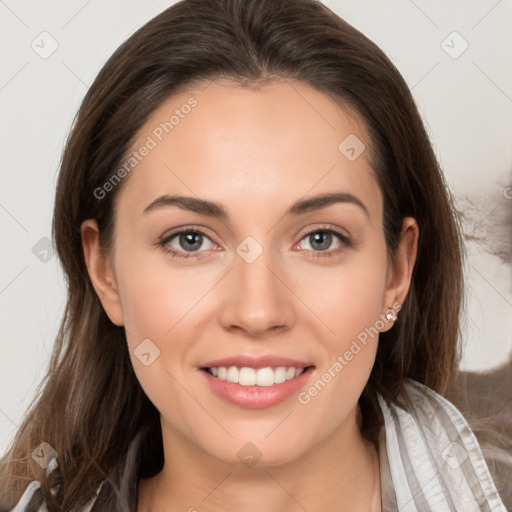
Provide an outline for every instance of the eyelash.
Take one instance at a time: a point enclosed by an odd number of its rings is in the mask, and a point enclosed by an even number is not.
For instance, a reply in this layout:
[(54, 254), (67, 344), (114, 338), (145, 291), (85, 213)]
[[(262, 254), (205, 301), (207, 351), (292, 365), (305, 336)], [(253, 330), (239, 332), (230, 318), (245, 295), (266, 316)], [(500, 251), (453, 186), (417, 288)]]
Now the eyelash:
[[(179, 251), (169, 248), (168, 243), (177, 236), (181, 234), (199, 234), (209, 239), (210, 238), (205, 232), (198, 228), (185, 227), (167, 236), (162, 237), (157, 241), (156, 245), (160, 247), (164, 252), (174, 258), (183, 259), (197, 258), (201, 251), (195, 253), (193, 252), (188, 254), (183, 251)], [(336, 256), (348, 247), (352, 247), (353, 243), (350, 238), (331, 228), (319, 227), (304, 234), (300, 239), (300, 241), (313, 234), (318, 233), (329, 233), (335, 235), (342, 244), (336, 249), (328, 251), (307, 251), (313, 253), (313, 258), (331, 258)]]

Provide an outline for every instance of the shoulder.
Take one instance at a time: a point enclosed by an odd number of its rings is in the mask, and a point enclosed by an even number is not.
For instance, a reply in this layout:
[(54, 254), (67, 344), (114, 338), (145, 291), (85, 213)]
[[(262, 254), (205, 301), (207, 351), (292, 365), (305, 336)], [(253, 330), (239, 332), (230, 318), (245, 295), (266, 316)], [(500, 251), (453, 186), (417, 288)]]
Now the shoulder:
[(384, 444), (390, 473), (398, 504), (404, 506), (421, 503), (425, 506), (410, 510), (453, 510), (506, 512), (494, 484), (476, 438), (465, 419), (455, 406), (437, 393), (420, 383), (410, 380), (406, 384), (403, 398), (411, 406), (406, 410), (394, 404), (388, 403), (380, 396), (378, 397), (385, 423), (382, 439)]
[[(36, 496), (37, 492), (41, 487), (41, 482), (37, 480), (33, 480), (26, 488), (23, 494), (14, 507), (7, 512), (48, 512), (47, 504), (44, 502), (38, 506), (33, 503), (37, 498)], [(97, 498), (98, 493), (101, 489), (102, 485), (100, 485), (96, 492), (96, 496), (91, 499), (79, 512), (90, 512)], [(47, 476), (59, 466), (56, 457), (50, 463), (46, 471)], [(39, 508), (34, 508), (36, 506)]]

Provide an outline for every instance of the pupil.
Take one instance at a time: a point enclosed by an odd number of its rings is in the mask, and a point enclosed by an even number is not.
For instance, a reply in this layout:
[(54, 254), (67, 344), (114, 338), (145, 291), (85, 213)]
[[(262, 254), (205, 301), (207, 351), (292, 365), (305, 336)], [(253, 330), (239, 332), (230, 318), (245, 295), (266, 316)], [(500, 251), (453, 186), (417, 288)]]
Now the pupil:
[(319, 243), (321, 247), (317, 247), (320, 249), (325, 250), (329, 248), (331, 242), (332, 236), (330, 233), (324, 232), (319, 232), (312, 235), (311, 235), (315, 243)]
[[(181, 243), (183, 247), (187, 247), (191, 249), (196, 249), (200, 248), (201, 244), (201, 235), (197, 233), (188, 233), (184, 235), (182, 234), (180, 238), (180, 243)], [(199, 237), (199, 242), (195, 241), (194, 243), (194, 240), (195, 237)]]

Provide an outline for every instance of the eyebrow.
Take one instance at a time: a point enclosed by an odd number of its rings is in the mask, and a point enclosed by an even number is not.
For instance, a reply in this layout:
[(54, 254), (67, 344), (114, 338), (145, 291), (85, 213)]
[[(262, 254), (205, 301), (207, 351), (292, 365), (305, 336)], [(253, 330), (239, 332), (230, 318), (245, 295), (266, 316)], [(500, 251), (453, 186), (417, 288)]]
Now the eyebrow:
[[(214, 202), (193, 197), (170, 195), (166, 194), (157, 198), (146, 207), (143, 212), (144, 215), (158, 209), (170, 206), (176, 206), (182, 209), (213, 217), (221, 219), (228, 219), (229, 215), (222, 205)], [(370, 216), (367, 208), (361, 200), (352, 194), (340, 192), (319, 195), (303, 200), (298, 201), (291, 206), (286, 215), (297, 216), (309, 212), (318, 210), (333, 204), (340, 203), (347, 203), (354, 204), (361, 208), (368, 218)]]

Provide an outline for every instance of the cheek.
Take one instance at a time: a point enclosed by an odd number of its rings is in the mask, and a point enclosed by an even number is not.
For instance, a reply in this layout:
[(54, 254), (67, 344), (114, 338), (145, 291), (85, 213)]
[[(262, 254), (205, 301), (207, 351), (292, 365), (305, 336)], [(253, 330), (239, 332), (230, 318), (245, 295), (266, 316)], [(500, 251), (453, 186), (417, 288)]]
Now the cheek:
[[(338, 284), (338, 292), (332, 292), (332, 302), (324, 316), (333, 332), (322, 336), (324, 355), (321, 366), (315, 370), (316, 374), (310, 385), (300, 392), (297, 400), (309, 413), (304, 420), (304, 428), (314, 429), (318, 418), (322, 418), (322, 434), (332, 432), (349, 416), (356, 406), (369, 378), (375, 359), (378, 343), (378, 330), (375, 323), (379, 319), (381, 294), (375, 292), (375, 283), (369, 278), (347, 279), (342, 282), (332, 284)], [(341, 304), (334, 308), (331, 304)]]
[(180, 397), (180, 388), (178, 383), (188, 377), (192, 363), (190, 348), (196, 338), (196, 326), (205, 314), (206, 297), (211, 289), (211, 283), (220, 279), (212, 270), (196, 271), (191, 267), (178, 269), (173, 267), (160, 255), (153, 252), (131, 250), (116, 262), (124, 323), (129, 352), (134, 370), (143, 389), (157, 407), (165, 409), (169, 396)]
[[(135, 258), (119, 267), (121, 298), (126, 335), (132, 365), (141, 387), (157, 409), (171, 415), (173, 411), (187, 411), (186, 417), (200, 414), (190, 406), (190, 397), (184, 392), (182, 387), (189, 375), (183, 372), (189, 364), (188, 355), (193, 333), (194, 316), (201, 314), (201, 305), (197, 302), (210, 288), (204, 283), (194, 282), (193, 274), (188, 275), (178, 272), (173, 272), (161, 265), (139, 264)], [(174, 417), (175, 424), (185, 421), (182, 416)]]
[(133, 251), (117, 263), (120, 286), (120, 292), (124, 323), (129, 341), (133, 343), (146, 338), (162, 341), (169, 338), (175, 339), (175, 332), (184, 323), (189, 323), (197, 313), (199, 303), (211, 288), (211, 283), (219, 277), (211, 270), (196, 271), (193, 266), (180, 268), (172, 265), (157, 251), (142, 251)]
[(356, 272), (348, 273), (333, 283), (337, 291), (333, 293), (332, 303), (338, 306), (331, 309), (330, 313), (333, 325), (333, 330), (341, 336), (344, 342), (357, 336), (366, 329), (374, 326), (380, 315), (385, 287), (385, 268), (379, 270), (376, 265), (372, 268), (366, 267), (364, 272)]
[[(325, 407), (326, 413), (335, 401), (341, 400), (354, 405), (365, 386), (373, 365), (377, 349), (379, 329), (383, 327), (381, 316), (383, 296), (385, 291), (387, 262), (384, 241), (364, 250), (352, 253), (343, 264), (323, 275), (310, 275), (302, 283), (302, 292), (309, 303), (315, 305), (314, 311), (324, 326), (321, 337), (325, 357), (322, 358), (322, 367), (318, 372), (318, 378), (321, 382), (304, 397), (304, 402), (314, 395), (318, 407)], [(320, 393), (324, 386), (330, 388), (330, 392)]]
[(386, 286), (387, 259), (384, 240), (376, 236), (365, 241), (365, 247), (349, 250), (338, 263), (326, 266), (320, 265), (311, 266), (307, 273), (297, 268), (294, 272), (301, 277), (296, 283), (297, 293), (316, 315), (332, 335), (325, 337), (331, 349), (342, 349), (355, 337), (365, 329), (375, 325), (382, 311), (382, 303)]

